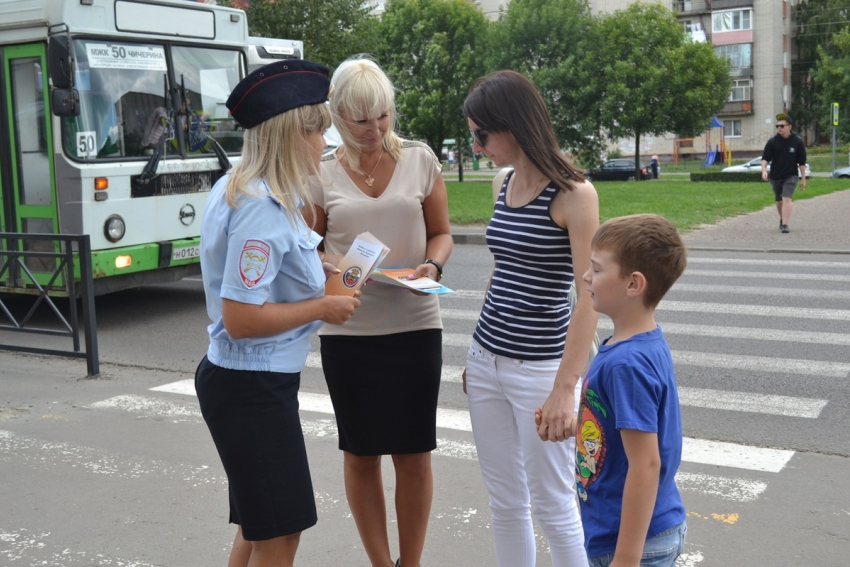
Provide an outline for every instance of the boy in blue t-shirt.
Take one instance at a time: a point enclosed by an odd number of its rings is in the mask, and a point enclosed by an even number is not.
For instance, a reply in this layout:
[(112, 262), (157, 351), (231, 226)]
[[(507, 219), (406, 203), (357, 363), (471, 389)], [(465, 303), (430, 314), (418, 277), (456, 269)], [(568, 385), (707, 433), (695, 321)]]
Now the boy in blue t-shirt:
[(676, 227), (658, 215), (634, 215), (609, 220), (600, 227), (592, 242), (591, 268), (581, 278), (588, 286), (595, 310), (612, 318), (614, 334), (604, 342), (589, 369), (584, 382), (576, 428), (576, 478), (585, 535), (585, 546), (591, 567), (624, 566), (673, 566), (685, 543), (685, 511), (674, 478), (682, 457), (682, 430), (678, 394), (669, 346), (654, 319), (655, 308), (686, 267), (686, 250)]

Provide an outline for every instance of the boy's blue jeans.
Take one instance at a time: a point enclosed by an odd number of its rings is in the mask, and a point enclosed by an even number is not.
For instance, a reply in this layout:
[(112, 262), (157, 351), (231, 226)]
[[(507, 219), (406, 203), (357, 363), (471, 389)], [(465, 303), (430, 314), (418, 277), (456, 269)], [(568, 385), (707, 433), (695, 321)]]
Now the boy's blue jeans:
[[(677, 558), (683, 551), (687, 529), (686, 521), (680, 524), (646, 540), (640, 564), (641, 567), (674, 567)], [(608, 567), (614, 559), (614, 552), (604, 555), (588, 558), (590, 567)]]

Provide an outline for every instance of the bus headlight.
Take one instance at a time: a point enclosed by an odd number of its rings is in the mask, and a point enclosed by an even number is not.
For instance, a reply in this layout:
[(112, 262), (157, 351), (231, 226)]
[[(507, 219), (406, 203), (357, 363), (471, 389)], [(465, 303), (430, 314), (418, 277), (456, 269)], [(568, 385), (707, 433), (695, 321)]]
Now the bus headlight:
[(122, 218), (117, 215), (112, 215), (106, 221), (104, 227), (104, 236), (111, 242), (117, 242), (125, 235), (125, 224)]

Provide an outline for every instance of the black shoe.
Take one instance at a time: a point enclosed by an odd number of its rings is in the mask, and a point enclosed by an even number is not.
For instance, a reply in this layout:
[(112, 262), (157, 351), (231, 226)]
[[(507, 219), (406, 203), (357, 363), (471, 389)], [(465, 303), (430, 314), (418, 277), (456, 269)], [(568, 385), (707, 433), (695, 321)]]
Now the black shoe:
[(789, 229), (788, 225), (781, 225), (780, 228), (781, 232), (784, 233), (790, 233), (790, 229)]

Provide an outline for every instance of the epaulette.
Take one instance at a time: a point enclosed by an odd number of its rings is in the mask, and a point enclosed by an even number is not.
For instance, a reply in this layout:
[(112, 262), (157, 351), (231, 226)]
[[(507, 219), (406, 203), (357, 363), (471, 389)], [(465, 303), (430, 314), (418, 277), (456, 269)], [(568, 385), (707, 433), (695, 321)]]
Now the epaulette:
[(441, 167), (442, 165), (439, 158), (435, 155), (431, 147), (427, 144), (423, 142), (410, 140), (402, 140), (402, 148), (418, 147), (425, 148), (435, 161), (437, 165)]

